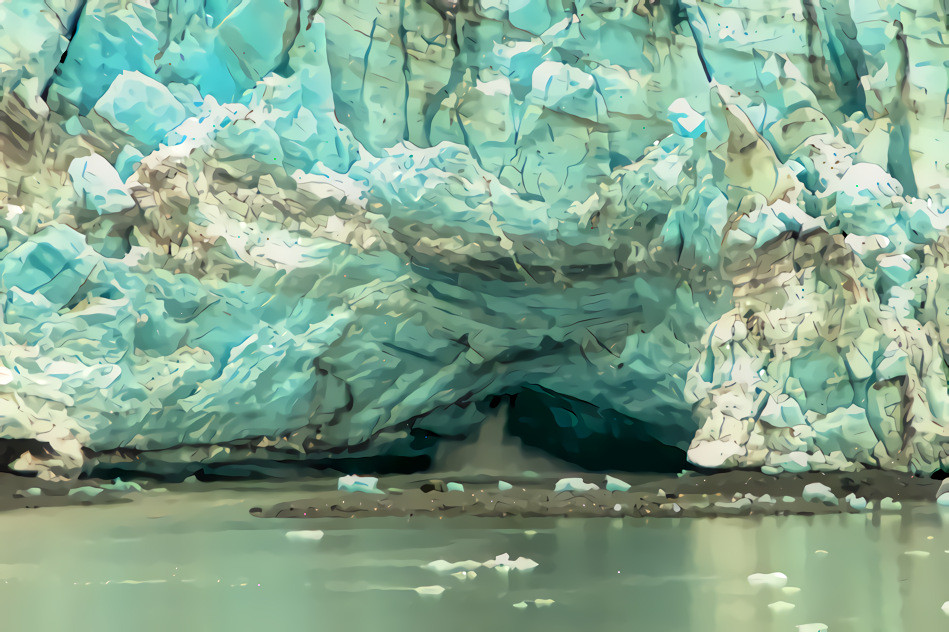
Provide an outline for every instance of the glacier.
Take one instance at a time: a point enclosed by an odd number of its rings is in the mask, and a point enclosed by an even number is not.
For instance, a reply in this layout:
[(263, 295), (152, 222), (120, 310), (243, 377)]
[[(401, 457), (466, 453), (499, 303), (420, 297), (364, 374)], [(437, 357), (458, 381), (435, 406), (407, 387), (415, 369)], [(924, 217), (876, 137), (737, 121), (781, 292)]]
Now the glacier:
[(98, 467), (185, 475), (204, 467), (255, 461), (333, 460), (426, 454), (439, 439), (467, 436), (505, 398), (526, 394), (548, 403), (549, 422), (578, 441), (594, 435), (627, 447), (646, 435), (706, 468), (754, 467), (770, 473), (880, 468), (926, 474), (949, 467), (949, 212), (949, 65), (946, 7), (938, 0), (222, 0), (8, 0), (0, 4), (0, 459), (13, 470), (66, 479)]

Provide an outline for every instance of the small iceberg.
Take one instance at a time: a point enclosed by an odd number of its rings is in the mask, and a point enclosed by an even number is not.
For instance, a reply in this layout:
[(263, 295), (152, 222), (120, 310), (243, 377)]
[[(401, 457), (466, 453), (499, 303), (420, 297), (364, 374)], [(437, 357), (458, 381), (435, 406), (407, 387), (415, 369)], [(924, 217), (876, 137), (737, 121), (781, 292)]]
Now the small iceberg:
[(795, 605), (788, 602), (782, 601), (778, 601), (768, 605), (768, 608), (775, 612), (785, 612), (794, 609)]
[(941, 482), (936, 495), (937, 496), (936, 501), (938, 505), (943, 506), (949, 506), (949, 477)]
[(849, 493), (845, 498), (850, 507), (858, 511), (863, 511), (867, 509), (868, 502), (866, 498), (862, 497), (858, 497), (853, 493)]
[(798, 625), (797, 628), (798, 632), (828, 632), (828, 626), (823, 623), (808, 623), (806, 624)]
[(297, 531), (290, 531), (286, 533), (286, 538), (291, 541), (320, 541), (324, 536), (324, 532), (321, 530), (299, 530)]
[(820, 502), (826, 505), (838, 505), (839, 501), (830, 488), (822, 483), (810, 483), (804, 487), (803, 494), (803, 499), (808, 502)]
[(778, 572), (771, 573), (756, 573), (748, 576), (748, 582), (752, 585), (764, 585), (776, 587), (781, 587), (786, 585), (788, 578), (784, 573)]
[(607, 475), (606, 477), (605, 486), (606, 490), (613, 492), (617, 491), (622, 492), (628, 491), (631, 487), (629, 484), (617, 478)]
[(382, 491), (377, 489), (378, 478), (374, 477), (365, 477), (356, 475), (342, 476), (338, 480), (338, 490), (348, 492), (357, 492), (377, 494), (382, 494)]
[(472, 571), (482, 566), (482, 564), (473, 560), (467, 560), (456, 562), (450, 562), (440, 559), (429, 563), (422, 567), (438, 572), (442, 572), (449, 573), (459, 571)]
[(529, 570), (538, 566), (538, 563), (528, 558), (523, 557), (519, 557), (515, 560), (511, 560), (509, 554), (505, 553), (497, 556), (494, 560), (485, 561), (482, 565), (487, 568), (496, 568), (501, 571), (518, 570)]
[(902, 509), (902, 505), (899, 501), (895, 501), (889, 497), (885, 497), (880, 501), (879, 506), (880, 510), (885, 511), (898, 511)]
[(103, 489), (115, 491), (133, 491), (140, 492), (144, 490), (139, 484), (133, 481), (123, 481), (120, 477), (116, 477), (113, 483), (107, 483), (99, 485)]
[(598, 486), (592, 483), (587, 483), (581, 478), (562, 478), (555, 485), (554, 491), (557, 493), (568, 491), (575, 492), (583, 492), (587, 491), (598, 490)]
[(88, 486), (74, 488), (69, 490), (67, 496), (84, 495), (90, 497), (94, 497), (100, 494), (103, 490), (100, 488)]
[(433, 596), (441, 595), (446, 589), (444, 587), (437, 585), (430, 586), (415, 587), (414, 591), (420, 595)]
[(449, 482), (447, 485), (447, 491), (464, 491), (464, 487), (461, 483), (453, 482)]
[(555, 600), (551, 599), (535, 599), (533, 600), (528, 600), (515, 603), (513, 607), (520, 609), (526, 609), (529, 605), (533, 605), (536, 607), (547, 607), (555, 603)]
[(498, 488), (500, 491), (504, 491), (512, 489), (512, 485), (504, 481), (499, 481), (498, 484)]

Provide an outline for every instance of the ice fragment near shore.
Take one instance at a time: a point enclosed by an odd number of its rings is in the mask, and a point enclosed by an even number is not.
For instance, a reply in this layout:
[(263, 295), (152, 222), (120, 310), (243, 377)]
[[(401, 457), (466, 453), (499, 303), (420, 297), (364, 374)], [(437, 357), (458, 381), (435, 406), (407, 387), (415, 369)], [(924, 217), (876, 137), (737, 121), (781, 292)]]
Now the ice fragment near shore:
[(868, 503), (867, 499), (863, 497), (858, 497), (853, 493), (846, 495), (845, 499), (849, 506), (854, 509), (858, 511), (863, 511), (867, 509)]
[(886, 497), (881, 500), (879, 504), (879, 508), (883, 511), (898, 511), (902, 509), (902, 505), (900, 501), (896, 501), (889, 497)]
[(83, 486), (70, 489), (67, 494), (69, 496), (79, 496), (94, 497), (102, 493), (103, 489), (97, 487)]
[(839, 501), (830, 488), (823, 484), (817, 482), (805, 485), (802, 495), (802, 498), (807, 502), (819, 502), (828, 505), (838, 505)]
[(617, 491), (624, 492), (629, 490), (631, 486), (627, 483), (617, 478), (607, 475), (605, 485), (606, 490), (611, 491)]
[(133, 481), (125, 481), (118, 477), (111, 483), (104, 483), (99, 485), (102, 489), (115, 491), (130, 492), (128, 491), (140, 492), (144, 490), (141, 485)]
[(557, 481), (554, 490), (557, 493), (568, 491), (571, 492), (582, 492), (596, 490), (600, 488), (592, 483), (587, 483), (581, 478), (564, 478)]
[(373, 477), (353, 475), (348, 475), (339, 478), (337, 489), (341, 491), (352, 492), (357, 492), (375, 494), (383, 494), (384, 492), (377, 489), (378, 477)]

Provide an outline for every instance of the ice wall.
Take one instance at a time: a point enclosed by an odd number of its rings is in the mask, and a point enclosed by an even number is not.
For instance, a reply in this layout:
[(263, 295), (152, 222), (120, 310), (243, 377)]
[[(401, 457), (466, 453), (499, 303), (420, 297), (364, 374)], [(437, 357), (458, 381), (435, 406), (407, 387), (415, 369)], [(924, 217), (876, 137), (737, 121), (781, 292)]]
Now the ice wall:
[(686, 450), (696, 465), (791, 470), (877, 467), (928, 472), (949, 465), (949, 241), (947, 237), (947, 21), (940, 0), (671, 1), (567, 0), (10, 0), (0, 4), (0, 438), (32, 441), (12, 467), (68, 477), (97, 464), (168, 472), (249, 459), (341, 458), (424, 453), (438, 437), (466, 435), (498, 397), (528, 391), (583, 404), (554, 407), (550, 417), (579, 436), (650, 437)]

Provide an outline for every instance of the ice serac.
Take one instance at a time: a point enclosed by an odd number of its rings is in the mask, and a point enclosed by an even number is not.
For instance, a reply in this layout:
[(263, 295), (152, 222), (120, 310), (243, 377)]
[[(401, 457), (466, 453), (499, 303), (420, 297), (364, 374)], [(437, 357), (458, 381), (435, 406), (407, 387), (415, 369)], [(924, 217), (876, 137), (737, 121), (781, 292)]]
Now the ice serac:
[(937, 0), (765, 3), (740, 0), (474, 0), (460, 3), (440, 0), (13, 0), (0, 4), (0, 432), (11, 465), (54, 479), (98, 467), (178, 474), (229, 463), (424, 455), (438, 438), (466, 436), (506, 397), (550, 405), (538, 418), (575, 450), (645, 437), (687, 451), (693, 463), (707, 467), (761, 467), (770, 472), (875, 467), (923, 472), (949, 467), (949, 254), (947, 200), (947, 35), (945, 5)]

